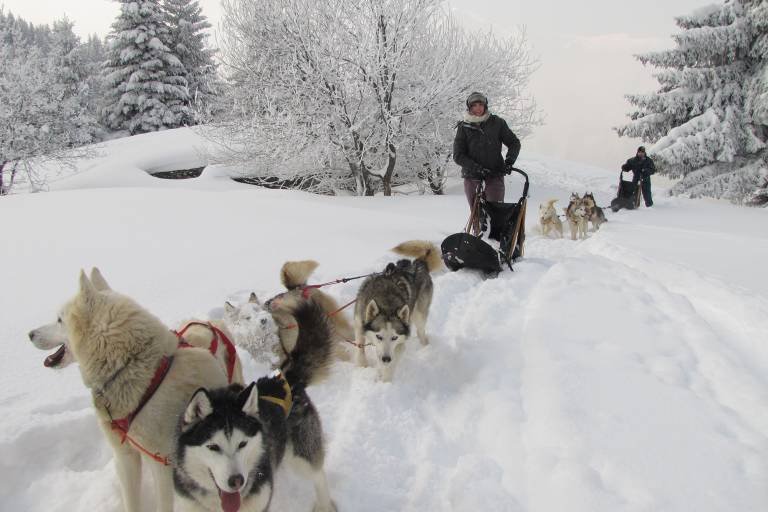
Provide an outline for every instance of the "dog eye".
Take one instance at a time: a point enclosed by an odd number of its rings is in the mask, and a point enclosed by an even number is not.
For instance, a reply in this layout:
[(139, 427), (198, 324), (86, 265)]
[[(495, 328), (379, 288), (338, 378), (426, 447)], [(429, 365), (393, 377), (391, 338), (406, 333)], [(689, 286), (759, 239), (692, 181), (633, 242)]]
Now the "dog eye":
[(377, 333), (376, 338), (381, 341), (382, 339), (383, 341), (383, 336), (378, 334)]
[(391, 340), (394, 341), (395, 341), (400, 337), (398, 336), (392, 336)]
[(243, 448), (247, 445), (247, 441), (242, 441), (238, 446), (238, 450), (242, 449)]
[(219, 452), (221, 451), (220, 447), (216, 444), (209, 444), (211, 445), (207, 445), (207, 447), (210, 451), (215, 452)]

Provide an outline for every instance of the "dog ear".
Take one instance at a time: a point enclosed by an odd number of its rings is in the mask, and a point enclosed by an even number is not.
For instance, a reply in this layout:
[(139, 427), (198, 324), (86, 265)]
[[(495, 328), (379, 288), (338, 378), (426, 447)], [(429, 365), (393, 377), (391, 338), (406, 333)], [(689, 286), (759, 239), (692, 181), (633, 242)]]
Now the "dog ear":
[(410, 313), (410, 309), (408, 305), (407, 304), (398, 310), (397, 315), (405, 324), (408, 324), (409, 322)]
[(201, 421), (207, 417), (213, 412), (213, 408), (207, 390), (203, 388), (197, 390), (188, 404), (184, 414), (182, 428), (185, 429), (192, 425)]
[(250, 303), (254, 303), (258, 305), (261, 305), (261, 303), (258, 298), (254, 292), (251, 292), (248, 302)]
[(258, 408), (259, 394), (255, 382), (253, 382), (240, 393), (239, 397), (242, 403), (242, 411), (247, 415), (254, 417), (258, 417), (259, 410)]
[(100, 271), (97, 267), (93, 267), (90, 275), (90, 279), (93, 285), (98, 291), (111, 290), (111, 288), (105, 279)]
[(374, 318), (379, 314), (379, 308), (374, 299), (372, 299), (366, 306), (364, 318), (366, 323), (370, 321)]
[(225, 301), (224, 310), (225, 308), (225, 313), (230, 314), (230, 315), (235, 312), (237, 308), (230, 303), (229, 301)]
[(80, 295), (88, 302), (92, 301), (95, 297), (97, 290), (89, 280), (85, 272), (81, 269), (79, 280), (80, 289), (79, 290)]

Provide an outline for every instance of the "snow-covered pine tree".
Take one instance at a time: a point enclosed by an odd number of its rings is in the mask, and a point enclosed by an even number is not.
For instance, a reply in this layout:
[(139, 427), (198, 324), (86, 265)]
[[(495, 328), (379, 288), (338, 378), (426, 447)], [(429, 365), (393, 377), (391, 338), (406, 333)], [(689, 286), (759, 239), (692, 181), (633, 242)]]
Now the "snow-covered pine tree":
[(166, 44), (179, 58), (184, 67), (189, 93), (189, 105), (194, 111), (194, 119), (190, 119), (189, 123), (198, 123), (210, 117), (212, 107), (220, 86), (217, 74), (217, 66), (214, 60), (215, 51), (206, 45), (207, 35), (205, 31), (211, 27), (197, 0), (164, 0), (163, 5), (168, 32)]
[(752, 0), (726, 0), (724, 4), (705, 7), (675, 19), (682, 32), (673, 36), (676, 47), (670, 50), (637, 55), (639, 61), (664, 69), (655, 75), (661, 86), (656, 93), (644, 95), (628, 95), (627, 99), (638, 108), (629, 115), (631, 122), (616, 129), (620, 136), (637, 137), (654, 144), (649, 151), (657, 160), (660, 173), (679, 179), (672, 193), (723, 198), (738, 202), (744, 201), (762, 184), (766, 174), (766, 146), (768, 117), (761, 110), (760, 94), (765, 94), (763, 74), (765, 63), (765, 2)]
[(108, 94), (104, 115), (107, 126), (114, 130), (127, 130), (132, 134), (143, 133), (182, 126), (191, 114), (188, 104), (189, 94), (181, 61), (166, 44), (168, 32), (159, 0), (118, 0), (121, 4), (121, 10), (108, 37), (109, 50), (104, 69)]
[(78, 56), (83, 75), (85, 76), (84, 83), (87, 93), (87, 107), (88, 113), (96, 119), (100, 119), (102, 110), (104, 109), (106, 86), (105, 88), (105, 79), (102, 73), (103, 64), (107, 58), (106, 47), (98, 35), (92, 34), (78, 48)]

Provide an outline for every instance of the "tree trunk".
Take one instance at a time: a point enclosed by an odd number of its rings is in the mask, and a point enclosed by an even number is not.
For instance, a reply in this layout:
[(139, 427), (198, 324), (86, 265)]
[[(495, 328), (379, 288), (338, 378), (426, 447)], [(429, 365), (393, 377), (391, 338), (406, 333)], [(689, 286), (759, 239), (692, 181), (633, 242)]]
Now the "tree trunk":
[(364, 165), (356, 162), (349, 158), (346, 158), (355, 182), (355, 191), (357, 196), (373, 196), (374, 190), (370, 182), (370, 175)]
[(3, 170), (7, 162), (0, 162), (0, 196), (5, 195), (5, 191), (4, 184), (3, 180), (4, 176)]
[(395, 166), (397, 158), (397, 151), (395, 146), (390, 142), (388, 145), (388, 155), (387, 168), (383, 177), (382, 178), (382, 182), (385, 196), (392, 196), (392, 189), (391, 184)]
[[(19, 161), (15, 161), (11, 169), (11, 174), (10, 181), (8, 187), (7, 193), (11, 193), (10, 192), (14, 184), (16, 174)], [(30, 179), (30, 185), (32, 182), (30, 177)]]

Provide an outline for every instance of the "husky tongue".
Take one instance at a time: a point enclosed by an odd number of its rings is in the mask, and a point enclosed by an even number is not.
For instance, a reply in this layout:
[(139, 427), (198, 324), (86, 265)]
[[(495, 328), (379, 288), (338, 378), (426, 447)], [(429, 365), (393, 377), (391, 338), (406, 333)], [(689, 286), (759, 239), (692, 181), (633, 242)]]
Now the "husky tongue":
[(46, 357), (44, 361), (44, 366), (49, 368), (57, 366), (61, 361), (65, 355), (66, 347), (65, 345), (61, 345), (54, 353)]
[(222, 508), (223, 512), (238, 512), (241, 502), (240, 496), (239, 492), (229, 493), (219, 490), (219, 494)]

